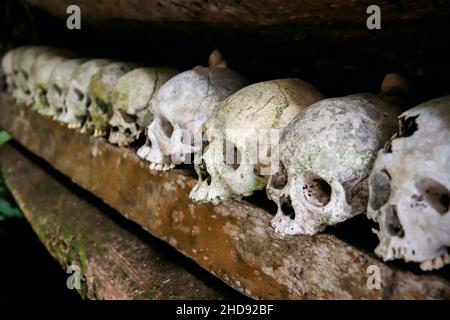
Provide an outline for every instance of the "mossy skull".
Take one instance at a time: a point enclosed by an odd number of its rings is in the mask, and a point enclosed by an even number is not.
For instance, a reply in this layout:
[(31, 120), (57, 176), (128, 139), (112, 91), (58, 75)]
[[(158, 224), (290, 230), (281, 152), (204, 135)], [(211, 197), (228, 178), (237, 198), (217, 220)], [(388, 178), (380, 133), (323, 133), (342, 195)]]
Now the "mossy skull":
[(284, 130), (280, 144), (279, 170), (270, 177), (267, 189), (267, 196), (278, 204), (278, 212), (271, 222), (276, 231), (282, 235), (304, 234), (311, 235), (323, 230), (327, 225), (335, 225), (365, 211), (368, 199), (368, 178), (377, 152), (395, 130), (395, 118), (399, 111), (398, 107), (372, 94), (357, 94), (349, 96), (322, 100), (310, 106), (295, 118)]
[(109, 122), (111, 129), (108, 139), (110, 143), (117, 144), (120, 146), (125, 146), (136, 140), (142, 132), (142, 130), (148, 126), (153, 119), (153, 116), (150, 110), (150, 104), (152, 99), (160, 86), (177, 73), (177, 70), (170, 68), (140, 68), (133, 70), (119, 78), (111, 93), (111, 101), (113, 114)]
[(93, 132), (94, 136), (106, 136), (108, 133), (109, 125), (109, 121), (113, 115), (113, 111), (111, 103), (111, 91), (121, 76), (122, 76), (136, 68), (136, 65), (130, 63), (118, 62), (114, 62), (103, 67), (92, 77), (89, 86), (90, 105), (88, 107), (88, 118), (84, 126), (84, 132)]
[(57, 120), (68, 125), (69, 128), (80, 128), (86, 120), (88, 112), (88, 106), (90, 105), (89, 86), (91, 79), (99, 70), (112, 62), (111, 60), (103, 59), (94, 59), (85, 62), (75, 68), (68, 82), (67, 87), (68, 92), (65, 98), (65, 103), (62, 112), (57, 115)]
[(268, 177), (271, 173), (271, 154), (276, 153), (280, 132), (296, 115), (309, 105), (321, 99), (322, 95), (317, 90), (307, 83), (298, 79), (281, 79), (254, 84), (246, 87), (236, 92), (219, 105), (209, 120), (205, 123), (205, 132), (208, 142), (202, 153), (198, 153), (195, 160), (195, 166), (199, 179), (197, 184), (190, 193), (190, 198), (197, 202), (211, 202), (216, 203), (229, 199), (239, 199), (243, 196), (248, 196), (256, 190), (261, 190), (266, 186)]

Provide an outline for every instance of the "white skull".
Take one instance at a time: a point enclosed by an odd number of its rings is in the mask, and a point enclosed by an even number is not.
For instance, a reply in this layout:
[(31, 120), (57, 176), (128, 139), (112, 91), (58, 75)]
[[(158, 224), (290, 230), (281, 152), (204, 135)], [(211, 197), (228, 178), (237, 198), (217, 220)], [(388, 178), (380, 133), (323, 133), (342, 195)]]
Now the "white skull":
[(20, 53), (23, 49), (21, 47), (13, 49), (12, 49), (7, 52), (6, 53), (3, 57), (2, 60), (2, 67), (3, 73), (6, 78), (6, 89), (8, 93), (12, 93), (14, 85), (14, 65), (16, 60), (20, 57)]
[(68, 125), (69, 128), (80, 128), (86, 120), (88, 112), (88, 105), (90, 104), (89, 89), (89, 85), (92, 77), (103, 67), (111, 63), (112, 61), (105, 59), (94, 59), (83, 63), (74, 70), (70, 80), (68, 82), (68, 92), (65, 101), (64, 109), (60, 115), (59, 113), (57, 120)]
[(33, 109), (39, 113), (45, 115), (51, 115), (49, 106), (47, 98), (47, 94), (50, 84), (50, 78), (57, 65), (66, 59), (64, 56), (58, 55), (53, 52), (47, 52), (39, 55), (34, 65), (33, 64), (31, 79), (32, 79), (34, 88), (33, 93)]
[(147, 127), (154, 118), (150, 110), (150, 103), (155, 94), (162, 84), (178, 73), (177, 70), (169, 68), (138, 68), (130, 72), (119, 78), (111, 93), (111, 100), (113, 111), (113, 115), (109, 122), (111, 129), (108, 139), (110, 143), (117, 144), (120, 146), (127, 146), (138, 138), (142, 132), (143, 128)]
[(57, 119), (65, 110), (65, 100), (68, 90), (69, 82), (75, 69), (85, 61), (85, 59), (70, 59), (60, 62), (54, 69), (50, 77), (49, 82), (47, 95), (48, 105), (48, 109), (46, 114), (51, 116)]
[(423, 270), (438, 269), (450, 261), (447, 249), (450, 245), (450, 213), (449, 209), (450, 197), (450, 95), (426, 102), (407, 111), (399, 116), (399, 131), (378, 154), (374, 167), (369, 179), (370, 196), (367, 211), (369, 217), (378, 222), (380, 230), (376, 232), (380, 242), (375, 252), (385, 260), (400, 259), (407, 261), (420, 262)]
[(14, 87), (12, 95), (16, 102), (30, 106), (32, 105), (34, 94), (34, 86), (32, 76), (32, 70), (35, 63), (40, 54), (49, 52), (53, 50), (52, 48), (42, 46), (40, 47), (21, 47), (18, 55), (18, 59), (14, 59), (13, 66), (15, 87)]
[(203, 154), (197, 154), (195, 162), (196, 169), (199, 179), (197, 184), (190, 193), (190, 198), (197, 202), (211, 202), (215, 204), (228, 199), (239, 199), (243, 196), (249, 196), (256, 190), (261, 190), (266, 186), (268, 177), (275, 168), (271, 168), (271, 154), (276, 154), (281, 130), (300, 112), (309, 105), (323, 98), (317, 90), (307, 83), (298, 79), (282, 79), (253, 84), (242, 89), (232, 95), (219, 105), (209, 120), (205, 123), (205, 133), (209, 143), (203, 150)]
[(158, 170), (168, 170), (174, 167), (174, 163), (186, 162), (186, 158), (201, 148), (202, 140), (202, 127), (204, 123), (210, 116), (218, 104), (231, 94), (245, 85), (246, 81), (238, 73), (226, 68), (215, 68), (197, 67), (191, 70), (183, 72), (172, 78), (161, 86), (151, 104), (151, 111), (155, 118), (146, 130), (147, 140), (146, 144), (139, 149), (137, 155), (151, 163), (150, 168)]
[(395, 131), (395, 118), (399, 111), (397, 107), (371, 94), (358, 94), (349, 96), (322, 100), (312, 105), (300, 114), (285, 128), (280, 144), (280, 170), (270, 178), (267, 190), (268, 197), (278, 204), (278, 212), (271, 222), (274, 229), (282, 235), (304, 234), (311, 235), (323, 230), (327, 225), (334, 225), (365, 211), (368, 198), (368, 177), (377, 152)]
[(120, 62), (114, 62), (103, 67), (94, 75), (92, 77), (89, 86), (89, 91), (90, 103), (88, 107), (88, 118), (85, 123), (83, 129), (84, 132), (93, 132), (95, 136), (105, 136), (108, 134), (109, 126), (109, 121), (113, 115), (113, 111), (111, 103), (111, 92), (119, 78), (137, 67), (136, 65), (130, 63)]

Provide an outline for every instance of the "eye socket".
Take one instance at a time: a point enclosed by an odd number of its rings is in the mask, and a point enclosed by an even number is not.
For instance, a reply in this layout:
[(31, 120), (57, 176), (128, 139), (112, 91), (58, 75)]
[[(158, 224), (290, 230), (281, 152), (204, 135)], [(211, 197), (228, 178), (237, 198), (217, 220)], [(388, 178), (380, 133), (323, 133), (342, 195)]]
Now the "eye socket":
[(322, 207), (326, 206), (329, 202), (331, 198), (332, 188), (323, 178), (311, 172), (305, 172), (303, 176), (304, 182), (303, 190), (303, 194), (306, 200), (311, 204), (317, 207)]
[(84, 96), (83, 91), (82, 93), (79, 89), (75, 88), (74, 87), (74, 91), (78, 101), (79, 101), (83, 100)]
[(101, 112), (105, 114), (108, 113), (109, 109), (108, 103), (107, 105), (104, 101), (103, 101), (99, 99), (96, 99), (96, 104), (98, 108)]
[(59, 96), (62, 95), (62, 90), (59, 86), (58, 87), (55, 83), (52, 87), (56, 92)]
[(377, 173), (372, 176), (369, 182), (371, 191), (370, 194), (369, 205), (371, 209), (375, 211), (380, 209), (383, 205), (387, 203), (390, 197), (391, 191), (391, 177), (387, 170), (384, 169)]
[(441, 215), (443, 215), (449, 212), (450, 202), (450, 191), (443, 185), (437, 181), (433, 179), (429, 178), (421, 178), (416, 181), (416, 187), (422, 195), (423, 199)]

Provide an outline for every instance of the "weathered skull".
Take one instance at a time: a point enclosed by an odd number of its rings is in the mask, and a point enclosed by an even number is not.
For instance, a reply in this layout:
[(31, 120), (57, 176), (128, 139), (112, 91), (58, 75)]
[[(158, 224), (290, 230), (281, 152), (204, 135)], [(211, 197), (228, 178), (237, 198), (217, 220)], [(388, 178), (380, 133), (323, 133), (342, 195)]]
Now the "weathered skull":
[(142, 132), (143, 128), (147, 127), (154, 118), (150, 110), (150, 102), (154, 95), (163, 83), (172, 77), (177, 74), (177, 70), (169, 68), (138, 68), (130, 72), (119, 78), (111, 93), (111, 100), (113, 111), (113, 115), (109, 122), (111, 128), (108, 140), (112, 143), (121, 146), (125, 146), (136, 140)]
[(52, 111), (49, 107), (47, 96), (47, 93), (50, 87), (50, 79), (53, 72), (60, 63), (66, 60), (71, 55), (62, 51), (49, 51), (40, 54), (33, 65), (31, 79), (33, 83), (33, 109), (39, 113), (45, 115), (52, 116)]
[(56, 120), (64, 112), (65, 108), (65, 99), (67, 95), (69, 82), (75, 69), (85, 61), (85, 59), (70, 59), (59, 63), (53, 71), (49, 80), (48, 90), (47, 94), (47, 98), (49, 106), (47, 114), (53, 116)]
[(21, 50), (23, 50), (23, 49), (19, 47), (19, 48), (12, 49), (7, 52), (6, 53), (3, 57), (2, 60), (2, 67), (3, 73), (6, 79), (6, 90), (8, 93), (12, 93), (14, 85), (14, 67), (15, 61), (19, 58)]
[(307, 83), (298, 79), (283, 79), (258, 83), (245, 87), (232, 95), (219, 105), (209, 120), (205, 124), (205, 133), (209, 143), (203, 150), (203, 154), (198, 153), (194, 162), (199, 179), (197, 184), (192, 190), (190, 194), (191, 199), (197, 202), (211, 202), (216, 203), (229, 199), (239, 199), (265, 187), (272, 170), (271, 165), (271, 154), (276, 153), (281, 130), (300, 112), (309, 105), (321, 99), (322, 95), (317, 90)]
[(231, 94), (246, 84), (245, 79), (235, 72), (226, 68), (215, 68), (197, 67), (191, 70), (183, 72), (172, 78), (161, 86), (151, 103), (151, 111), (154, 115), (154, 119), (147, 129), (147, 143), (137, 151), (138, 156), (151, 162), (150, 168), (157, 170), (168, 170), (174, 167), (174, 163), (180, 163), (185, 162), (186, 158), (201, 148), (202, 140), (202, 126), (219, 103)]
[(68, 92), (65, 99), (65, 103), (62, 112), (58, 115), (57, 120), (67, 124), (69, 128), (80, 128), (87, 118), (88, 112), (88, 107), (90, 103), (89, 90), (89, 85), (92, 77), (103, 67), (111, 63), (112, 61), (104, 59), (94, 59), (83, 63), (74, 70), (70, 80), (68, 82)]
[(32, 105), (34, 93), (34, 86), (32, 76), (32, 68), (40, 54), (54, 50), (52, 48), (42, 46), (38, 47), (33, 47), (21, 47), (18, 55), (18, 59), (13, 61), (13, 67), (15, 76), (14, 79), (16, 85), (13, 90), (12, 96), (18, 103), (22, 103), (28, 106)]
[(445, 264), (450, 263), (450, 257), (447, 251), (450, 243), (450, 95), (426, 102), (403, 113), (399, 117), (399, 131), (386, 145), (384, 149), (380, 150), (369, 179), (370, 196), (367, 211), (369, 217), (378, 222), (380, 230), (376, 232), (380, 242), (375, 252), (385, 260), (400, 259), (407, 261), (421, 262), (421, 269), (426, 270), (439, 269)]
[(368, 177), (377, 152), (395, 131), (395, 117), (400, 112), (398, 107), (372, 94), (357, 94), (349, 96), (322, 100), (312, 105), (300, 114), (285, 128), (280, 144), (280, 157), (281, 163), (278, 171), (270, 178), (267, 190), (267, 196), (278, 204), (278, 211), (272, 222), (272, 226), (282, 235), (304, 234), (313, 235), (322, 230), (328, 225), (334, 225), (365, 211), (368, 199)]
[(88, 118), (83, 129), (84, 132), (93, 132), (95, 136), (105, 136), (108, 134), (109, 122), (113, 114), (111, 103), (111, 97), (110, 93), (120, 77), (137, 67), (132, 63), (114, 62), (100, 69), (91, 79), (89, 86), (90, 105), (88, 107)]

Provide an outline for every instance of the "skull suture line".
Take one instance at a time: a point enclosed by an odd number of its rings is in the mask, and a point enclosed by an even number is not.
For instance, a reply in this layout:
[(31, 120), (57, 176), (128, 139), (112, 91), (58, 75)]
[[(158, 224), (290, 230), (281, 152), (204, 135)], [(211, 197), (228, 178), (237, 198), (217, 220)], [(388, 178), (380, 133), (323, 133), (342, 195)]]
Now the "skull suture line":
[(368, 177), (377, 152), (395, 131), (395, 118), (400, 109), (372, 94), (357, 94), (340, 98), (326, 99), (313, 104), (300, 114), (285, 128), (280, 144), (280, 164), (278, 172), (271, 176), (267, 189), (268, 197), (278, 204), (278, 212), (271, 222), (276, 231), (283, 235), (304, 234), (313, 235), (322, 230), (328, 225), (334, 225), (365, 211), (368, 198)]
[(48, 109), (46, 114), (51, 116), (56, 119), (64, 112), (65, 106), (65, 100), (68, 92), (68, 88), (69, 82), (75, 69), (84, 62), (87, 61), (84, 59), (69, 59), (58, 64), (53, 71), (50, 77), (49, 82), (47, 94), (48, 105)]
[(150, 104), (154, 95), (163, 83), (178, 73), (177, 70), (170, 68), (138, 68), (124, 75), (118, 80), (111, 93), (111, 100), (113, 111), (113, 115), (109, 121), (111, 129), (108, 139), (110, 143), (117, 144), (120, 146), (126, 146), (136, 140), (141, 134), (143, 129), (149, 125), (154, 118), (150, 110)]
[(205, 125), (207, 139), (209, 144), (203, 150), (203, 154), (198, 153), (195, 160), (195, 166), (199, 179), (197, 184), (192, 190), (190, 194), (191, 199), (198, 202), (211, 202), (216, 204), (227, 199), (239, 199), (243, 196), (249, 196), (253, 191), (263, 189), (267, 183), (267, 179), (271, 172), (271, 154), (278, 154), (277, 149), (279, 133), (295, 116), (309, 105), (323, 98), (317, 90), (307, 83), (298, 79), (282, 79), (254, 84), (242, 89), (232, 95), (219, 105)]
[(88, 112), (88, 107), (91, 102), (89, 94), (89, 86), (91, 79), (99, 70), (107, 65), (112, 63), (112, 61), (105, 59), (94, 59), (83, 63), (75, 69), (68, 83), (68, 91), (65, 99), (65, 103), (62, 112), (58, 115), (57, 120), (68, 125), (69, 128), (80, 128), (86, 120)]
[(235, 91), (243, 87), (246, 83), (245, 79), (232, 70), (225, 68), (215, 68), (197, 67), (191, 70), (183, 72), (172, 78), (161, 86), (151, 103), (151, 111), (154, 115), (154, 119), (147, 129), (147, 143), (137, 151), (138, 156), (150, 162), (150, 168), (157, 170), (168, 170), (174, 167), (174, 163), (180, 163), (185, 162), (186, 158), (201, 148), (202, 140), (202, 126), (212, 113), (218, 104)]
[(445, 264), (450, 263), (450, 257), (447, 251), (450, 243), (450, 95), (426, 102), (405, 112), (399, 116), (399, 131), (386, 145), (384, 149), (380, 150), (369, 179), (370, 196), (367, 211), (369, 217), (378, 222), (380, 230), (376, 232), (380, 242), (375, 252), (385, 260), (400, 259), (407, 261), (420, 262), (423, 270), (439, 269)]
[(109, 124), (108, 122), (113, 115), (113, 111), (111, 103), (111, 97), (110, 93), (120, 77), (124, 75), (137, 67), (136, 65), (129, 63), (115, 62), (100, 69), (91, 79), (89, 86), (90, 105), (88, 107), (88, 118), (83, 128), (83, 132), (93, 132), (95, 136), (105, 136), (108, 134)]

